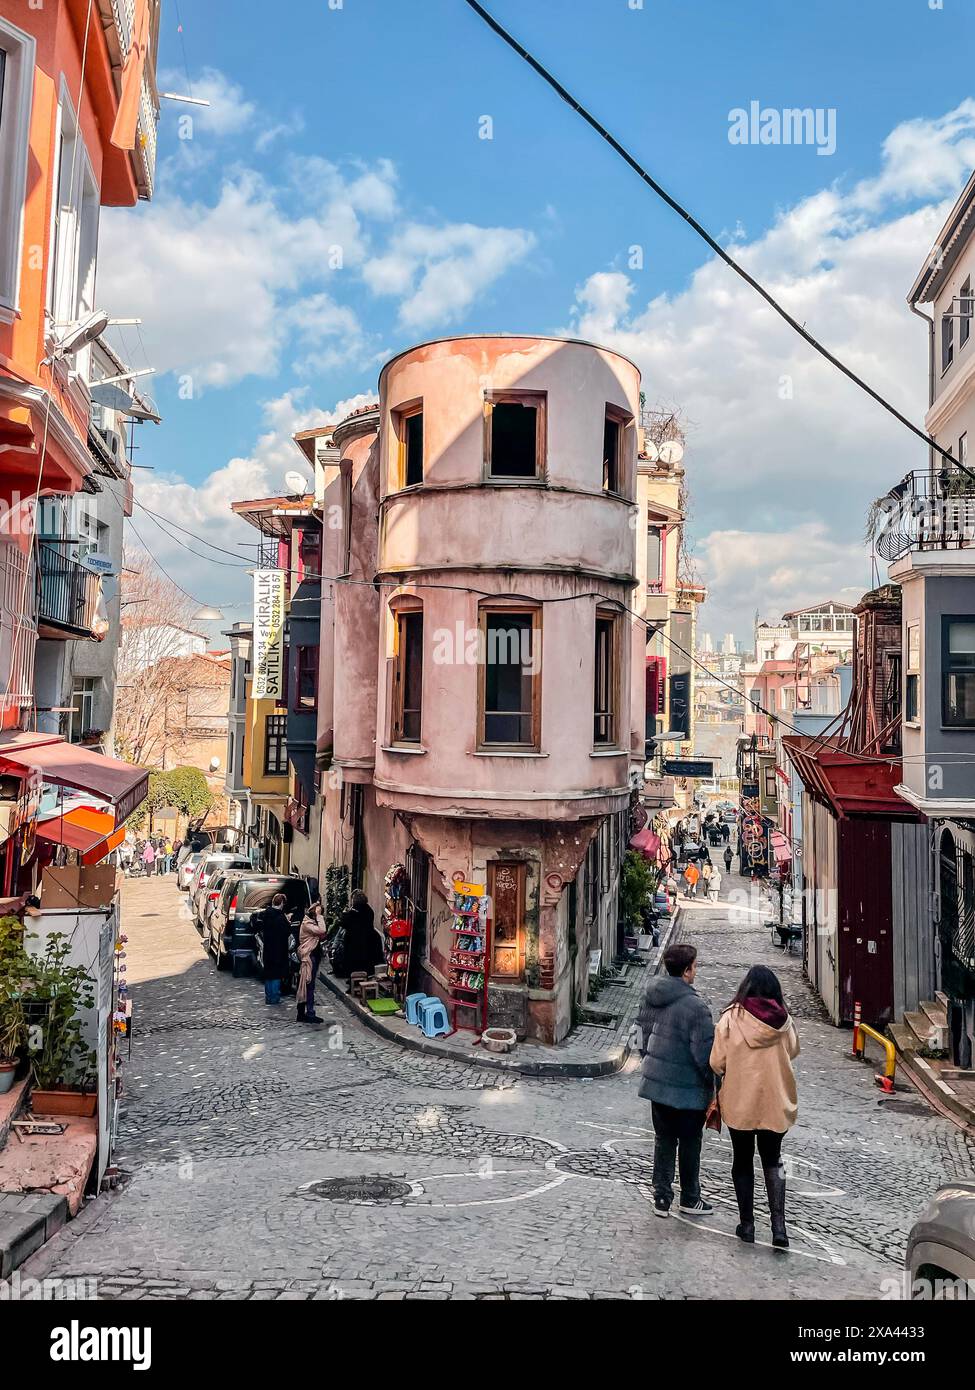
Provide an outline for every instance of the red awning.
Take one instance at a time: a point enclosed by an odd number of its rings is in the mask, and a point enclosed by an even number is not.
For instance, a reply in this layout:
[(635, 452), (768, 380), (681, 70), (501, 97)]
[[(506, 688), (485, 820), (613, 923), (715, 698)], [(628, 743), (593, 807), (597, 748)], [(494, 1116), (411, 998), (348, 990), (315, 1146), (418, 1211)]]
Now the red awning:
[(779, 831), (773, 831), (770, 838), (774, 859), (777, 864), (786, 864), (792, 861), (792, 852), (788, 841), (783, 833)]
[(38, 822), (36, 833), (39, 838), (79, 851), (83, 865), (97, 863), (120, 844), (124, 838), (125, 830), (121, 825), (116, 828), (114, 815), (91, 808), (76, 808)]
[(121, 824), (146, 797), (148, 786), (148, 771), (78, 746), (59, 738), (27, 733), (14, 733), (0, 737), (0, 759), (31, 771), (37, 771), (45, 781), (90, 793), (114, 806), (116, 824)]

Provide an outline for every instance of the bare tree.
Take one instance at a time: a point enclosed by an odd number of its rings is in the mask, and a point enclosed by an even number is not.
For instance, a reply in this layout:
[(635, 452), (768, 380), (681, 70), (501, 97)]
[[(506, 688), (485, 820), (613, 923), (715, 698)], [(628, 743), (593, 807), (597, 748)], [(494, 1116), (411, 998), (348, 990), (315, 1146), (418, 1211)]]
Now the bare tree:
[(118, 755), (141, 765), (166, 765), (166, 711), (179, 692), (185, 679), (182, 658), (205, 649), (205, 637), (193, 627), (194, 602), (174, 585), (146, 552), (125, 552), (121, 588), (121, 635), (116, 693), (115, 738)]

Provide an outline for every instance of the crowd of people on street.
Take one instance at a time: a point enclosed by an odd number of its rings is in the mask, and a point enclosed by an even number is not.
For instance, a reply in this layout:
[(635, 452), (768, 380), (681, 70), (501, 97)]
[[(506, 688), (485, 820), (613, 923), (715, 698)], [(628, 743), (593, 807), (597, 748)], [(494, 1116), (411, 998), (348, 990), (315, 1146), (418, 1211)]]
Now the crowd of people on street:
[(178, 858), (183, 842), (163, 834), (154, 834), (145, 838), (128, 835), (119, 848), (120, 865), (127, 877), (139, 873), (144, 876), (163, 875), (175, 872)]

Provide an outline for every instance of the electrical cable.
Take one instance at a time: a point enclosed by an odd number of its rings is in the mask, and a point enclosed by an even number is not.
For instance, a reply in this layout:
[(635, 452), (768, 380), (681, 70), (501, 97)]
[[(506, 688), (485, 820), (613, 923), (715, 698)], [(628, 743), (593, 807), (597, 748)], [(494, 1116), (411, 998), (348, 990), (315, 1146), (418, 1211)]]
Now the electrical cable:
[(739, 276), (809, 345), (929, 447), (960, 468), (975, 481), (975, 474), (901, 412), (814, 337), (751, 275), (716, 240), (705, 227), (659, 184), (628, 150), (517, 40), (476, 0), (465, 0), (466, 4), (576, 112), (672, 210), (676, 212), (722, 261)]

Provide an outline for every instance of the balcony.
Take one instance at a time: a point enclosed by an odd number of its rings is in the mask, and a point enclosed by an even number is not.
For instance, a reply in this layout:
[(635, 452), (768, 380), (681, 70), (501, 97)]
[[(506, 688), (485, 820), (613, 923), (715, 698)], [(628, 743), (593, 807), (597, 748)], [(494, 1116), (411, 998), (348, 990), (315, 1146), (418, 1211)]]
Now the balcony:
[(910, 552), (964, 549), (975, 546), (975, 480), (956, 467), (942, 469), (937, 472), (917, 471), (909, 474), (874, 506), (874, 530), (877, 553), (891, 564)]
[[(160, 11), (159, 0), (149, 0), (150, 14), (150, 44), (142, 82), (136, 144), (131, 156), (140, 199), (150, 199), (153, 192), (156, 160), (159, 101), (155, 78), (155, 57), (157, 48)], [(99, 0), (103, 26), (113, 66), (120, 72), (130, 48), (135, 17), (135, 0)]]
[(94, 627), (100, 590), (100, 578), (70, 557), (76, 541), (38, 541), (37, 595), (38, 635), (43, 638), (63, 639), (86, 638), (97, 640)]

